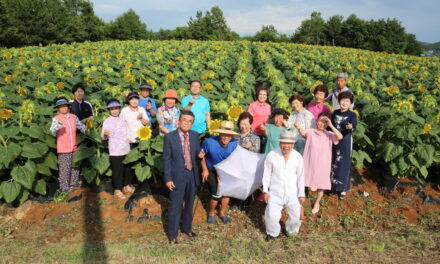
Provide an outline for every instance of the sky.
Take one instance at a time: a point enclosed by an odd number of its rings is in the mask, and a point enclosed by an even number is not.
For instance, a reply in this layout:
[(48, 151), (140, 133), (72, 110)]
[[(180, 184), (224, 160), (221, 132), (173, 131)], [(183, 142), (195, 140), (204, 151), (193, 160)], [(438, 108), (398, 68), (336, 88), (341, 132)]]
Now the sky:
[(93, 4), (96, 15), (106, 22), (112, 21), (131, 8), (138, 14), (149, 30), (157, 31), (161, 29), (173, 29), (180, 26), (186, 26), (191, 16), (195, 17), (197, 10), (208, 11), (214, 6), (219, 6), (222, 10), (230, 28), (242, 36), (252, 35), (261, 29), (263, 25), (273, 25), (280, 32), (290, 35), (300, 26), (302, 20), (309, 18), (312, 11), (318, 11), (325, 20), (334, 15), (342, 15), (345, 19), (351, 14), (355, 14), (360, 18), (365, 20), (395, 18), (400, 21), (406, 32), (416, 35), (417, 40), (431, 43), (440, 41), (440, 0), (434, 0), (349, 0), (224, 0), (220, 1), (208, 0), (90, 0)]

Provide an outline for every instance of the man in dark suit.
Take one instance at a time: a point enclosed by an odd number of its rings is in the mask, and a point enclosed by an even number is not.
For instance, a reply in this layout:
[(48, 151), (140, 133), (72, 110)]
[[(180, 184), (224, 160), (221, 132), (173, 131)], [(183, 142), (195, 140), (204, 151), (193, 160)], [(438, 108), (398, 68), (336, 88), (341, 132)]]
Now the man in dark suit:
[(197, 188), (200, 183), (200, 179), (198, 159), (198, 155), (200, 151), (200, 139), (198, 133), (190, 130), (194, 121), (194, 114), (190, 111), (182, 110), (179, 119), (179, 128), (165, 135), (164, 140), (164, 150), (163, 154), (164, 164), (164, 179), (166, 186), (170, 191), (170, 203), (168, 211), (168, 223), (167, 232), (170, 244), (177, 243), (177, 237), (181, 217), (183, 200), (185, 204), (183, 212), (181, 231), (193, 239), (197, 235), (192, 232), (192, 218), (193, 206)]

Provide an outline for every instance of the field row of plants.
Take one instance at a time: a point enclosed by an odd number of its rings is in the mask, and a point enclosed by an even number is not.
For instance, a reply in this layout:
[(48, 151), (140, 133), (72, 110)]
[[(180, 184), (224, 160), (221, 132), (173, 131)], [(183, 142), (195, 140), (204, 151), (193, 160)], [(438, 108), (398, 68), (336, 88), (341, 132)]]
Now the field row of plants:
[[(306, 97), (306, 103), (311, 102), (313, 88), (321, 82), (335, 89), (335, 78), (338, 72), (345, 71), (349, 73), (348, 85), (355, 93), (356, 111), (360, 120), (355, 136), (354, 164), (360, 168), (366, 163), (384, 167), (391, 175), (399, 177), (413, 176), (423, 182), (431, 171), (438, 167), (440, 162), (440, 112), (438, 108), (440, 93), (440, 59), (385, 54), (351, 49), (291, 44), (239, 42), (159, 41), (109, 41), (102, 42), (0, 50), (0, 118), (1, 122), (0, 141), (0, 199), (10, 202), (17, 200), (21, 202), (36, 194), (45, 195), (47, 191), (47, 182), (57, 180), (57, 159), (55, 149), (55, 137), (49, 132), (50, 122), (54, 114), (53, 100), (60, 95), (72, 98), (70, 90), (74, 83), (83, 82), (86, 86), (87, 98), (93, 105), (96, 116), (88, 127), (88, 134), (79, 136), (79, 148), (74, 158), (75, 165), (82, 168), (82, 174), (86, 182), (99, 184), (102, 179), (111, 175), (109, 157), (106, 148), (106, 142), (102, 142), (99, 136), (103, 120), (107, 117), (105, 102), (112, 97), (121, 98), (124, 90), (137, 90), (140, 82), (148, 82), (154, 87), (153, 96), (160, 106), (163, 92), (167, 89), (176, 89), (180, 97), (187, 95), (190, 80), (201, 80), (203, 87), (202, 94), (210, 100), (213, 118), (210, 130), (219, 124), (218, 120), (228, 118), (233, 119), (254, 100), (254, 90), (257, 85), (269, 85), (271, 92), (269, 99), (274, 106), (291, 110), (287, 99), (294, 93), (300, 93)], [(147, 132), (139, 146), (130, 152), (125, 161), (133, 166), (138, 180), (143, 181), (152, 178), (160, 182), (162, 170), (162, 138)]]

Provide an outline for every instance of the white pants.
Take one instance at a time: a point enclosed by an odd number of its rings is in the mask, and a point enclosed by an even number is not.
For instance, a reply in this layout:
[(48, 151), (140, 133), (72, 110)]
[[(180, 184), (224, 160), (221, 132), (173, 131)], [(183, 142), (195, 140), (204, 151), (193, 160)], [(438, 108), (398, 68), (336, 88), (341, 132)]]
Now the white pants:
[(290, 234), (298, 234), (301, 224), (300, 215), (301, 217), (301, 207), (296, 196), (291, 198), (286, 197), (284, 198), (278, 197), (274, 195), (270, 195), (268, 203), (265, 210), (265, 225), (267, 234), (273, 237), (277, 237), (280, 233), (281, 227), (279, 222), (281, 218), (283, 206), (287, 206), (288, 218), (285, 224), (287, 233)]

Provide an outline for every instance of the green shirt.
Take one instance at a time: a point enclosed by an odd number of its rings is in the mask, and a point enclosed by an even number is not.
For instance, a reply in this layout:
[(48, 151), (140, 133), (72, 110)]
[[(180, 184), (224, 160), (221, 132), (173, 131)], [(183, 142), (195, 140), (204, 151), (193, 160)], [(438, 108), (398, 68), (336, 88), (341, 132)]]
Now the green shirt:
[(270, 124), (266, 125), (267, 136), (267, 140), (265, 148), (265, 154), (267, 154), (271, 151), (279, 147), (279, 138), (282, 132), (287, 130), (287, 128), (283, 127), (282, 128), (278, 128), (274, 125), (273, 124)]

